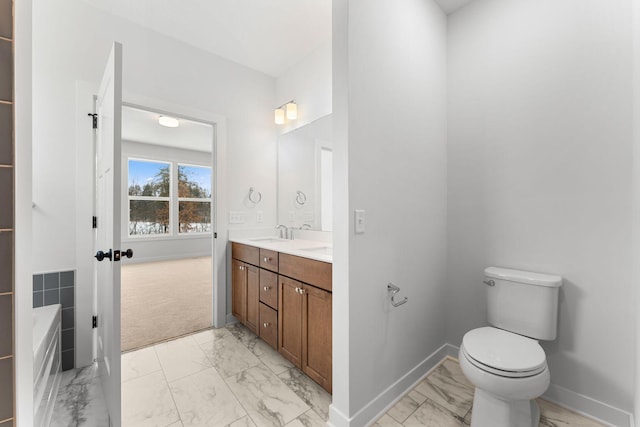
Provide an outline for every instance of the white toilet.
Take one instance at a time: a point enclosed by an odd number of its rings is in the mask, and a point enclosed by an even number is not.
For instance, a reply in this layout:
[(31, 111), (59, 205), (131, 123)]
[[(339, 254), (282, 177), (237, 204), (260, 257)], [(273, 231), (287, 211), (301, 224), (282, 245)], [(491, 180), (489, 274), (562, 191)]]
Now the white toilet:
[(557, 331), (557, 313), (559, 288), (562, 283), (562, 277), (494, 267), (485, 268), (485, 282), (487, 291), (488, 319), (492, 326), (475, 329), (465, 333), (459, 352), (459, 362), (465, 375), (476, 388), (474, 398), (471, 427), (538, 427), (540, 415), (535, 399), (543, 394), (550, 384), (550, 376), (544, 351), (537, 340), (555, 340)]

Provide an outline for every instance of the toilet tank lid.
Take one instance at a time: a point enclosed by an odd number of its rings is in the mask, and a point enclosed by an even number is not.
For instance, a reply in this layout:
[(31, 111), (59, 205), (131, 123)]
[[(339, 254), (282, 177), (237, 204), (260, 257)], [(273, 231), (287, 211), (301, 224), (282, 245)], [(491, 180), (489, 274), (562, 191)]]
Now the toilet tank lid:
[(486, 277), (491, 278), (535, 285), (550, 287), (560, 287), (562, 283), (562, 278), (561, 276), (546, 274), (525, 271), (510, 269), (495, 267), (487, 267), (484, 271)]

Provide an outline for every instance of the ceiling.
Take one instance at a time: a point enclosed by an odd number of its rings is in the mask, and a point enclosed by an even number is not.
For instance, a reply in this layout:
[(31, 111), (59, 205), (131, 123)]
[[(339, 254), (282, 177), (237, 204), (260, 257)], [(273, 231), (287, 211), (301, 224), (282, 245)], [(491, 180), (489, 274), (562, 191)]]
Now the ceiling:
[[(322, 45), (331, 41), (331, 0), (190, 0), (185, 8), (185, 2), (180, 0), (83, 0), (94, 6), (141, 26), (179, 40), (230, 60), (272, 76), (277, 77)], [(138, 142), (210, 152), (212, 147), (213, 128), (209, 125), (181, 119), (179, 128), (167, 128), (159, 125), (157, 120), (160, 114), (128, 107), (123, 107), (123, 139)], [(450, 14), (473, 0), (436, 0), (445, 13)]]
[(161, 114), (145, 110), (138, 109), (127, 106), (123, 106), (122, 111), (122, 139), (130, 141), (206, 152), (211, 152), (213, 144), (213, 129), (212, 125), (202, 123), (179, 118), (180, 125), (174, 129), (159, 125), (158, 119)]
[(330, 41), (332, 28), (331, 24), (332, 2), (328, 0), (193, 0), (186, 2), (182, 0), (83, 0), (94, 6), (146, 28), (163, 34), (266, 74), (277, 77), (322, 45)]
[(471, 2), (473, 0), (435, 0), (446, 14), (450, 14)]

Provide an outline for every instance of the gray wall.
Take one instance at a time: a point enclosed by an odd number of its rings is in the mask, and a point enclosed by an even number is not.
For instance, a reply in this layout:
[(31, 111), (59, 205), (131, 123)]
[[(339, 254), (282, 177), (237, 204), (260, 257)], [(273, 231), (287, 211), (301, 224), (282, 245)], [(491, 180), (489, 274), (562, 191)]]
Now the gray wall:
[(576, 2), (477, 0), (449, 17), (449, 27), (448, 256), (447, 285), (449, 290), (447, 341), (458, 346), (465, 332), (486, 323), (482, 269), (492, 265), (557, 274), (565, 278), (560, 297), (558, 340), (544, 344), (553, 384), (629, 411), (633, 409), (634, 375), (634, 303), (631, 276), (631, 191), (632, 187), (631, 98), (632, 88), (631, 1), (614, 2), (595, 0)]
[[(75, 351), (76, 347), (75, 340), (76, 332), (75, 323), (75, 271), (62, 271), (33, 275), (33, 308), (57, 304), (61, 304), (61, 354), (62, 370), (65, 371), (75, 368)], [(78, 321), (92, 323), (92, 318), (85, 318)]]

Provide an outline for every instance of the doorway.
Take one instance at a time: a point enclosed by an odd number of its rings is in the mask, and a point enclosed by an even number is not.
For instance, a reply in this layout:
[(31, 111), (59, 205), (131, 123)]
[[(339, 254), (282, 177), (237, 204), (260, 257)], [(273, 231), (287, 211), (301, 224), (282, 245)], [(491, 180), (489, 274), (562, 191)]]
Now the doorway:
[(211, 327), (213, 323), (213, 236), (215, 232), (215, 181), (217, 169), (214, 164), (214, 124), (133, 105), (123, 105), (122, 116), (122, 237), (123, 247), (131, 248), (135, 256), (124, 261), (122, 267), (121, 320), (121, 340), (123, 352), (143, 347)]

